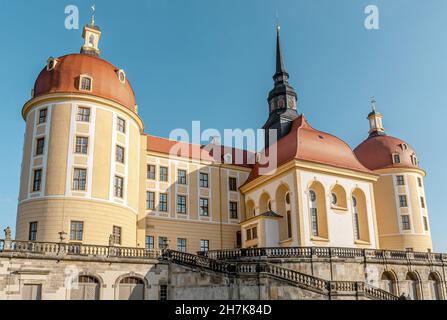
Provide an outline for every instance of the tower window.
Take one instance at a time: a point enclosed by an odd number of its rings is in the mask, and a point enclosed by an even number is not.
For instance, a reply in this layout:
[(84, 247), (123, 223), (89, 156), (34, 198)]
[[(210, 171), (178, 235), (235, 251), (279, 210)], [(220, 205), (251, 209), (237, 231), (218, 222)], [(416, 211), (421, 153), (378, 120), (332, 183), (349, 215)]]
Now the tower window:
[(165, 182), (169, 181), (168, 180), (168, 168), (166, 167), (160, 167), (160, 181)]
[(39, 120), (38, 124), (40, 124), (45, 123), (47, 119), (47, 115), (48, 109), (46, 108), (39, 110)]
[(230, 177), (229, 180), (229, 190), (232, 191), (237, 191), (237, 179), (234, 177)]
[(124, 148), (120, 146), (116, 146), (116, 161), (120, 163), (124, 164), (125, 160), (125, 150)]
[(419, 176), (417, 179), (418, 183), (418, 186), (421, 187), (422, 187), (422, 180)]
[(229, 204), (230, 218), (231, 219), (238, 219), (238, 203), (236, 202), (231, 201)]
[(186, 185), (187, 183), (187, 172), (184, 170), (178, 170), (178, 183), (181, 184)]
[(73, 186), (73, 190), (81, 191), (85, 191), (86, 189), (86, 178), (87, 170), (85, 169), (74, 168)]
[(37, 230), (38, 222), (31, 222), (29, 225), (29, 241), (36, 241), (37, 239)]
[(83, 239), (83, 222), (79, 221), (71, 221), (70, 228), (70, 240), (73, 241), (82, 241)]
[(209, 216), (209, 200), (205, 198), (201, 198), (199, 201), (200, 211), (200, 215), (205, 217)]
[(428, 220), (426, 216), (423, 217), (424, 226), (424, 230), (427, 231), (428, 231)]
[(87, 154), (88, 152), (88, 137), (78, 137), (80, 136), (76, 137), (76, 141), (75, 152), (79, 154)]
[(155, 193), (153, 192), (147, 192), (146, 195), (146, 209), (150, 210), (154, 210), (155, 208)]
[(407, 201), (407, 196), (405, 195), (399, 195), (399, 204), (402, 209), (402, 207), (406, 207), (408, 206)]
[(38, 140), (37, 138), (36, 151), (36, 156), (43, 155), (44, 151), (45, 142), (45, 138), (39, 138)]
[(155, 165), (148, 165), (147, 168), (147, 179), (151, 180), (155, 180), (155, 173), (156, 169)]
[(200, 173), (200, 187), (204, 188), (208, 188), (209, 186), (209, 177), (207, 173)]
[(90, 108), (83, 107), (79, 107), (78, 109), (77, 116), (77, 121), (82, 122), (90, 122)]
[(122, 239), (122, 228), (118, 226), (113, 226), (113, 236), (114, 244), (117, 245), (121, 245)]
[(402, 186), (405, 185), (404, 176), (400, 175), (396, 176), (396, 181), (398, 186)]
[(118, 131), (124, 133), (125, 135), (126, 131), (126, 121), (123, 119), (118, 117), (117, 120), (117, 129)]
[(401, 155), (395, 154), (393, 156), (393, 160), (394, 164), (399, 164), (401, 163), (400, 156)]
[(177, 213), (184, 214), (188, 213), (187, 212), (186, 200), (186, 196), (182, 195), (178, 195), (177, 198)]
[(38, 169), (34, 171), (33, 188), (33, 192), (37, 192), (41, 190), (42, 174), (42, 169)]
[(92, 91), (92, 78), (87, 76), (81, 76), (80, 79), (80, 86), (79, 90), (84, 91)]
[(114, 196), (119, 198), (123, 198), (123, 192), (124, 180), (122, 177), (116, 176), (115, 175), (114, 192)]
[(401, 216), (402, 222), (402, 229), (405, 230), (410, 230), (411, 228), (410, 224), (409, 215), (403, 215)]
[(423, 208), (425, 208), (425, 201), (424, 197), (421, 196), (420, 199), (422, 209)]
[(168, 202), (167, 198), (168, 198), (167, 194), (161, 193), (160, 192), (159, 199), (159, 211), (163, 212), (167, 212), (168, 210)]

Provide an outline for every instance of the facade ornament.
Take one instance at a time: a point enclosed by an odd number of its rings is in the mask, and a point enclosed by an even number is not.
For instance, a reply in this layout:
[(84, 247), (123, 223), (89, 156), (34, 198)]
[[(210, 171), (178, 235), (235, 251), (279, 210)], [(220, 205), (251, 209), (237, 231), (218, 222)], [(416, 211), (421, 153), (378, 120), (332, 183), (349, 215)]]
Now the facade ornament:
[(6, 241), (10, 241), (11, 239), (11, 230), (9, 226), (4, 230), (5, 235), (5, 239)]
[(111, 234), (110, 233), (109, 240), (109, 246), (112, 247), (114, 246), (115, 242), (114, 236)]

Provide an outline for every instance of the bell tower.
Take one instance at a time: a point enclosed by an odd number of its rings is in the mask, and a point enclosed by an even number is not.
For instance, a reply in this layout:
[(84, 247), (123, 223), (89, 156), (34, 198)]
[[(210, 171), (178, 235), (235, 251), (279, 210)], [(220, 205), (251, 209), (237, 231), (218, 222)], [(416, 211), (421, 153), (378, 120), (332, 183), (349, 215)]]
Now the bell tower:
[(81, 49), (81, 54), (87, 54), (95, 56), (100, 56), (99, 42), (101, 35), (100, 27), (95, 25), (95, 10), (96, 12), (95, 6), (92, 6), (92, 14), (90, 23), (84, 26), (83, 32), (82, 36), (84, 40), (84, 43)]
[(269, 118), (262, 128), (266, 130), (265, 135), (265, 147), (270, 146), (270, 136), (269, 129), (277, 130), (277, 135), (276, 140), (280, 139), (289, 133), (293, 120), (298, 117), (297, 108), (297, 95), (294, 89), (289, 85), (289, 75), (285, 69), (280, 38), (280, 28), (279, 24), (276, 28), (277, 33), (276, 54), (276, 71), (273, 77), (274, 83), (274, 87), (270, 92), (268, 97), (269, 109)]

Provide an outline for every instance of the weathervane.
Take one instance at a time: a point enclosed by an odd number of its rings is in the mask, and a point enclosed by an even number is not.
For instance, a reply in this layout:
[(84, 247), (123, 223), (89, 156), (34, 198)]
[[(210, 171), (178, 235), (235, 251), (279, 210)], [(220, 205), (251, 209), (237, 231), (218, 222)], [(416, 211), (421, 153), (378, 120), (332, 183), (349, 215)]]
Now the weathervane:
[(94, 26), (95, 22), (95, 16), (96, 8), (94, 3), (91, 8), (92, 10), (91, 21), (91, 25)]

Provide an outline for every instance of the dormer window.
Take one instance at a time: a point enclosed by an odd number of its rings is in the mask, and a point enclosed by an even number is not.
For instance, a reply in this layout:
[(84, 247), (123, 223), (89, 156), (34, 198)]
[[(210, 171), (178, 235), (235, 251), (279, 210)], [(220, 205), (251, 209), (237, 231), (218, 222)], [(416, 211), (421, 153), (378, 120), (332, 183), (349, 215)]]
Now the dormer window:
[(57, 60), (57, 59), (50, 57), (47, 61), (47, 71), (50, 71), (54, 69), (58, 61)]
[(403, 150), (407, 150), (408, 148), (407, 144), (403, 143), (405, 144), (402, 144), (402, 148)]
[(92, 78), (86, 75), (81, 75), (80, 77), (80, 81), (79, 90), (84, 91), (92, 91)]
[(393, 154), (393, 163), (396, 164), (400, 164), (401, 162), (400, 155), (398, 154)]
[(120, 82), (124, 84), (126, 81), (126, 75), (124, 71), (124, 70), (121, 69), (117, 71), (118, 78)]

